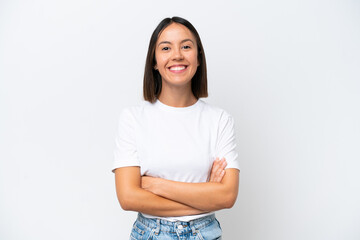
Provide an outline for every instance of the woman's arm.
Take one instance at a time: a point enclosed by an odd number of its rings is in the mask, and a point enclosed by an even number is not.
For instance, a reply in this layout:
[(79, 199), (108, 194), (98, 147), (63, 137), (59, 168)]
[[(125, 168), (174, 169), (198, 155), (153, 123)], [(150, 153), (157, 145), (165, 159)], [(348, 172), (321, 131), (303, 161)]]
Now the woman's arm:
[(141, 212), (147, 214), (158, 216), (177, 216), (192, 215), (199, 214), (207, 212), (207, 211), (197, 209), (186, 205), (154, 194), (141, 188), (141, 182), (140, 167), (123, 167), (115, 170), (115, 176), (116, 190), (118, 199), (121, 206), (124, 210), (136, 211)]
[(161, 196), (204, 211), (213, 211), (232, 207), (236, 200), (238, 192), (239, 178), (239, 169), (225, 169), (225, 174), (220, 182), (192, 183), (179, 182), (158, 178), (146, 177), (142, 177), (142, 187), (147, 190), (159, 196)]

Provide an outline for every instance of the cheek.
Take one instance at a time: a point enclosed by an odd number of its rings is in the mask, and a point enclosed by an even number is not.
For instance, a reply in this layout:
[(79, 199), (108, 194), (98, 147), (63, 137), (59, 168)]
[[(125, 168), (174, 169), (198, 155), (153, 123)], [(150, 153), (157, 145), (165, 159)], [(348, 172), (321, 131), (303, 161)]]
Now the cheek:
[(156, 60), (156, 64), (157, 62), (158, 67), (165, 65), (166, 61), (164, 58), (164, 57), (159, 56), (155, 58)]
[(196, 58), (197, 68), (200, 64), (200, 62), (198, 56), (196, 56)]
[(167, 57), (167, 54), (163, 52), (159, 51), (155, 51), (155, 60), (158, 62), (164, 62)]
[(199, 62), (198, 55), (197, 54), (193, 54), (192, 59), (192, 63), (197, 66), (201, 65), (200, 64)]

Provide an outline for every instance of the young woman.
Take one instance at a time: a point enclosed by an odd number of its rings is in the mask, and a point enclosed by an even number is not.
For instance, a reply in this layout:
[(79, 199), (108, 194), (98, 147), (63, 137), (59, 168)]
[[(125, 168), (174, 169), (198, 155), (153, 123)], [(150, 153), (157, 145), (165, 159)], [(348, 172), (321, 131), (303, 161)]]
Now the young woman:
[(151, 36), (145, 68), (143, 91), (145, 101), (138, 105), (125, 108), (121, 111), (116, 142), (114, 168), (117, 196), (123, 210), (135, 211), (139, 213), (131, 233), (130, 239), (221, 239), (221, 228), (213, 213), (218, 210), (232, 207), (237, 199), (239, 176), (239, 164), (237, 158), (233, 117), (228, 113), (199, 99), (208, 96), (205, 54), (199, 35), (191, 23), (182, 18), (175, 17), (162, 20)]

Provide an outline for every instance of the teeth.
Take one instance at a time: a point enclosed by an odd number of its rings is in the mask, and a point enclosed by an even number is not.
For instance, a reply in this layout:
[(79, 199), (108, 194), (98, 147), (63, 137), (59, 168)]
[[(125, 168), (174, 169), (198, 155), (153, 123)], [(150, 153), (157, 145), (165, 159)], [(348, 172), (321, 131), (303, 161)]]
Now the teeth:
[(170, 70), (178, 71), (181, 70), (185, 69), (185, 66), (174, 66), (176, 67), (171, 67)]

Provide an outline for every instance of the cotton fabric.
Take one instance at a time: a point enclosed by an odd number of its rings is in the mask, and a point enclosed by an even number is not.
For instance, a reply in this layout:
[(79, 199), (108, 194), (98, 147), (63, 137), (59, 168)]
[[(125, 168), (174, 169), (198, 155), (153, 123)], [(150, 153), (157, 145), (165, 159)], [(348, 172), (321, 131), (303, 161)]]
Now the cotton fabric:
[[(146, 175), (176, 181), (197, 183), (198, 182), (207, 182), (213, 162), (217, 158), (225, 157), (227, 162), (227, 168), (233, 168), (240, 169), (236, 147), (234, 120), (230, 114), (221, 108), (211, 105), (200, 99), (194, 104), (187, 107), (171, 107), (158, 100), (154, 103), (143, 101), (137, 105), (124, 108), (120, 113), (118, 129), (115, 143), (113, 171), (117, 168), (132, 166), (140, 166), (141, 175)], [(212, 213), (192, 216), (170, 217), (162, 218), (170, 221), (189, 221)], [(158, 216), (144, 215), (150, 218), (159, 218)]]

